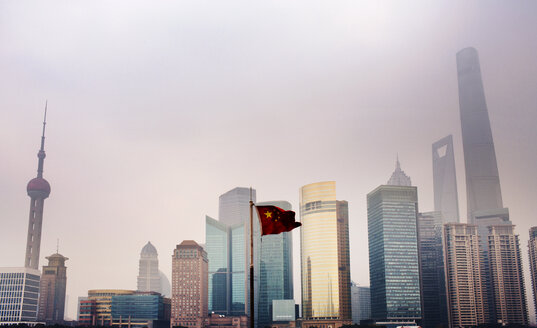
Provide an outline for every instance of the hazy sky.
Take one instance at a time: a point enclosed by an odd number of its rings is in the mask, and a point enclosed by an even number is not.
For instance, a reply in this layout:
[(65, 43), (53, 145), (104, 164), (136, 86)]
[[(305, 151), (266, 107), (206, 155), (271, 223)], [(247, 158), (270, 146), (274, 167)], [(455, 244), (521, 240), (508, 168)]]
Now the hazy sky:
[[(218, 217), (218, 196), (237, 186), (256, 188), (259, 201), (288, 200), (298, 209), (298, 189), (305, 184), (327, 180), (336, 180), (338, 199), (349, 201), (352, 279), (363, 285), (369, 285), (366, 194), (390, 178), (398, 152), (402, 167), (419, 189), (419, 211), (433, 210), (431, 143), (451, 133), (454, 137), (461, 215), (467, 213), (455, 59), (456, 51), (471, 45), (479, 51), (504, 200), (521, 239), (521, 249), (526, 272), (528, 228), (536, 223), (534, 205), (537, 198), (537, 18), (537, 1), (364, 1), (29, 1), (1, 0), (0, 9), (0, 266), (23, 266), (30, 203), (25, 184), (35, 176), (45, 98), (49, 104), (44, 175), (53, 188), (45, 204), (40, 265), (46, 264), (44, 257), (56, 252), (56, 240), (60, 238), (60, 253), (68, 257), (68, 317), (76, 318), (76, 298), (95, 288), (135, 289), (140, 250), (149, 239), (158, 249), (161, 270), (171, 277), (171, 255), (175, 245), (188, 238), (205, 243), (205, 215)], [(295, 295), (300, 300), (299, 232), (295, 232)], [(527, 297), (531, 299), (531, 281), (526, 277)]]

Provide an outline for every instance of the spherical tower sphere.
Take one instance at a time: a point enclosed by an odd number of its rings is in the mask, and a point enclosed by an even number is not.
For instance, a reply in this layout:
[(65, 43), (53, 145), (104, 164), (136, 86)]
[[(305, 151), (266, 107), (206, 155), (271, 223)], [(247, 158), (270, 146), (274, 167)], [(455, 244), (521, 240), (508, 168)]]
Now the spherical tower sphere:
[(27, 191), (28, 195), (32, 198), (40, 198), (44, 199), (48, 197), (51, 191), (51, 189), (50, 185), (45, 179), (37, 177), (31, 180), (30, 181), (27, 186)]

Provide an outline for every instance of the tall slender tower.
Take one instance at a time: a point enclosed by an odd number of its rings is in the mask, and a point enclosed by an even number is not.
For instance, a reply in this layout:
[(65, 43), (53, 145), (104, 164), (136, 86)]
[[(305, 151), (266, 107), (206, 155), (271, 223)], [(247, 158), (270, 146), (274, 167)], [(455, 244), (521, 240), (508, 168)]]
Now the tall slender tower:
[(459, 222), (459, 215), (458, 198), (455, 166), (452, 135), (449, 135), (432, 144), (433, 170), (434, 202), (435, 211), (441, 212), (442, 216), (443, 222)]
[(460, 112), (466, 175), (466, 181), (469, 223), (475, 224), (475, 211), (479, 211), (503, 208), (499, 177), (494, 145), (481, 75), (479, 60), (477, 50), (471, 47), (463, 49), (457, 53), (457, 64)]
[(46, 116), (47, 106), (45, 106), (45, 110), (42, 135), (41, 140), (41, 146), (38, 155), (38, 164), (37, 177), (31, 180), (30, 181), (27, 186), (27, 192), (31, 199), (30, 207), (28, 232), (25, 262), (25, 267), (26, 267), (38, 270), (40, 249), (43, 214), (44, 200), (49, 196), (51, 189), (50, 185), (43, 177), (44, 160), (46, 156), (44, 149), (45, 137)]

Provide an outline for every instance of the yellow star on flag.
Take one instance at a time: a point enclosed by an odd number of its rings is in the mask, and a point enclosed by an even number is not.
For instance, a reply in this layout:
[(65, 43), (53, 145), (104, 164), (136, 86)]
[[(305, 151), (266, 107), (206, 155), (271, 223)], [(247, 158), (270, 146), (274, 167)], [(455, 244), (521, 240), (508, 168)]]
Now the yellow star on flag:
[(266, 218), (271, 218), (272, 217), (272, 213), (268, 211), (266, 213), (265, 211)]

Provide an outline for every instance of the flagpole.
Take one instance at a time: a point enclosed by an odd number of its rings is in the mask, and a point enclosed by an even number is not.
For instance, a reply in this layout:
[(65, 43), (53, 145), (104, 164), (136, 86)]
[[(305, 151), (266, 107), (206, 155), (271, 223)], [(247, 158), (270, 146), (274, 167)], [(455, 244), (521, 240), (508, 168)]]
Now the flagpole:
[(255, 328), (254, 311), (255, 311), (254, 306), (254, 265), (253, 258), (254, 260), (253, 251), (253, 209), (254, 203), (252, 199), (252, 189), (250, 186), (250, 244), (250, 328)]

